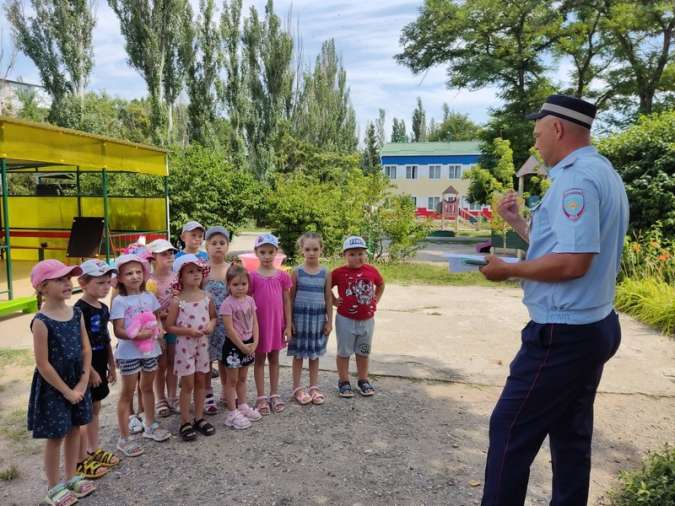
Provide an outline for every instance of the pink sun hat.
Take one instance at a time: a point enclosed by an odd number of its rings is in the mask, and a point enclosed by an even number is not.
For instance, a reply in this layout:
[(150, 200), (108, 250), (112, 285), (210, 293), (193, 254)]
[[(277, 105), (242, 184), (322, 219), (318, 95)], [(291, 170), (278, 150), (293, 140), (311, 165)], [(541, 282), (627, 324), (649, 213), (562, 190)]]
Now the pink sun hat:
[(38, 262), (32, 269), (30, 277), (32, 286), (36, 289), (45, 281), (60, 278), (66, 276), (78, 276), (82, 274), (82, 270), (78, 265), (68, 266), (55, 259), (49, 259)]

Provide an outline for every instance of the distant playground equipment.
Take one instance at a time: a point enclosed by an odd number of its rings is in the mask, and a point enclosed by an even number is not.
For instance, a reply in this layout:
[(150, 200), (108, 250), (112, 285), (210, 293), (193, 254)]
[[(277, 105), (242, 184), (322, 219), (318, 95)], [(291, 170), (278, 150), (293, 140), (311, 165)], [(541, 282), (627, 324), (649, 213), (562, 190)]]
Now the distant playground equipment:
[[(54, 126), (0, 116), (0, 184), (2, 191), (2, 206), (0, 214), (0, 257), (5, 264), (5, 286), (0, 290), (0, 316), (16, 311), (32, 312), (37, 309), (36, 297), (14, 298), (13, 260), (37, 261), (46, 258), (56, 258), (68, 263), (79, 262), (82, 257), (102, 256), (108, 261), (124, 247), (142, 235), (149, 241), (159, 237), (168, 238), (169, 218), (167, 151), (158, 148)], [(132, 173), (163, 177), (164, 195), (142, 196), (109, 195), (110, 175), (116, 173)], [(9, 174), (34, 174), (37, 180), (36, 193), (29, 195), (10, 195)], [(101, 177), (101, 190), (95, 194), (82, 192), (80, 175), (98, 173)]]

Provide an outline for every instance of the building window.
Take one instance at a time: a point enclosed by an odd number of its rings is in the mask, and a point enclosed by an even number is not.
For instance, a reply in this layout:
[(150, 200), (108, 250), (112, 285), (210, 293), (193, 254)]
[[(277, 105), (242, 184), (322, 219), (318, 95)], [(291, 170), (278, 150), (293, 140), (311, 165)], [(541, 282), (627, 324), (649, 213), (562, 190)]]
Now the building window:
[(398, 167), (389, 165), (390, 166), (385, 166), (385, 175), (390, 179), (396, 179), (397, 177), (397, 168)]
[(460, 165), (449, 165), (449, 179), (461, 179), (462, 175), (462, 166)]
[(439, 205), (440, 201), (440, 197), (428, 197), (428, 204), (427, 209), (429, 210), (436, 211)]
[(439, 165), (432, 165), (430, 166), (429, 167), (429, 179), (440, 179), (441, 175), (441, 166)]
[(406, 166), (406, 179), (417, 179), (417, 171), (418, 167), (414, 165), (410, 166)]

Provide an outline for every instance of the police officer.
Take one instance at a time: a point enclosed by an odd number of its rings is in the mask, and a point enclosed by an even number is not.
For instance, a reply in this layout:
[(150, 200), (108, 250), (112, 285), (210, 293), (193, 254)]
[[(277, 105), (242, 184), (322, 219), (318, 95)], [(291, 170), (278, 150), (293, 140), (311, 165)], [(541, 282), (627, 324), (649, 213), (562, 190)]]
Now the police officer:
[(590, 144), (590, 128), (596, 112), (595, 106), (577, 98), (561, 95), (549, 96), (540, 111), (527, 117), (536, 120), (534, 128), (535, 145), (547, 166), (551, 185), (537, 208), (532, 210), (530, 223), (520, 216), (515, 194), (509, 193), (498, 206), (498, 212), (529, 245), (526, 261), (510, 265), (490, 255), (481, 271), (487, 279), (498, 281), (514, 278), (523, 279), (524, 299), (531, 319), (521, 333), (522, 345), (513, 362), (501, 396), (490, 418), (489, 442), (483, 500), (483, 506), (523, 505), (526, 495), (530, 466), (546, 436), (549, 440), (553, 467), (552, 505), (585, 505), (588, 497), (594, 400), (605, 362), (615, 354), (620, 342), (620, 325), (613, 307), (616, 280), (628, 223), (628, 202), (623, 183), (609, 161)]

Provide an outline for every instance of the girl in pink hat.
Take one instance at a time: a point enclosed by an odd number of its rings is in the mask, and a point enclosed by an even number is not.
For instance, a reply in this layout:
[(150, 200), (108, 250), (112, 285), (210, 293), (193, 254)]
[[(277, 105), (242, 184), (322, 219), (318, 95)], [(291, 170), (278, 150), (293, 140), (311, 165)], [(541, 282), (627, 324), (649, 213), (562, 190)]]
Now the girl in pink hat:
[(132, 341), (149, 339), (155, 333), (145, 327), (132, 338), (127, 331), (139, 314), (149, 312), (154, 313), (157, 325), (161, 326), (159, 310), (161, 306), (155, 295), (146, 291), (146, 282), (149, 278), (149, 268), (146, 261), (134, 254), (126, 254), (117, 258), (116, 267), (118, 272), (116, 281), (118, 294), (113, 300), (110, 315), (115, 335), (118, 340), (115, 356), (122, 381), (121, 389), (117, 410), (120, 435), (116, 448), (126, 456), (133, 457), (141, 455), (144, 451), (137, 440), (130, 439), (128, 421), (130, 413), (130, 403), (137, 386), (139, 372), (141, 393), (145, 410), (143, 437), (159, 442), (169, 439), (170, 433), (160, 427), (154, 419), (155, 411), (155, 401), (153, 389), (154, 378), (158, 367), (158, 358), (161, 354), (161, 349), (157, 339), (149, 352), (143, 351)]
[[(80, 309), (65, 304), (72, 294), (72, 277), (83, 273), (78, 266), (67, 266), (57, 260), (51, 259), (37, 263), (31, 271), (31, 283), (43, 300), (42, 307), (31, 322), (36, 366), (32, 382), (28, 410), (28, 429), (32, 431), (33, 438), (46, 438), (44, 463), (48, 486), (48, 492), (42, 503), (66, 505), (74, 504), (78, 498), (91, 494), (96, 488), (93, 482), (84, 479), (76, 473), (80, 439), (80, 427), (88, 424), (92, 418), (92, 404), (88, 385), (91, 363), (91, 349)], [(64, 446), (64, 483), (59, 478), (60, 446)]]

